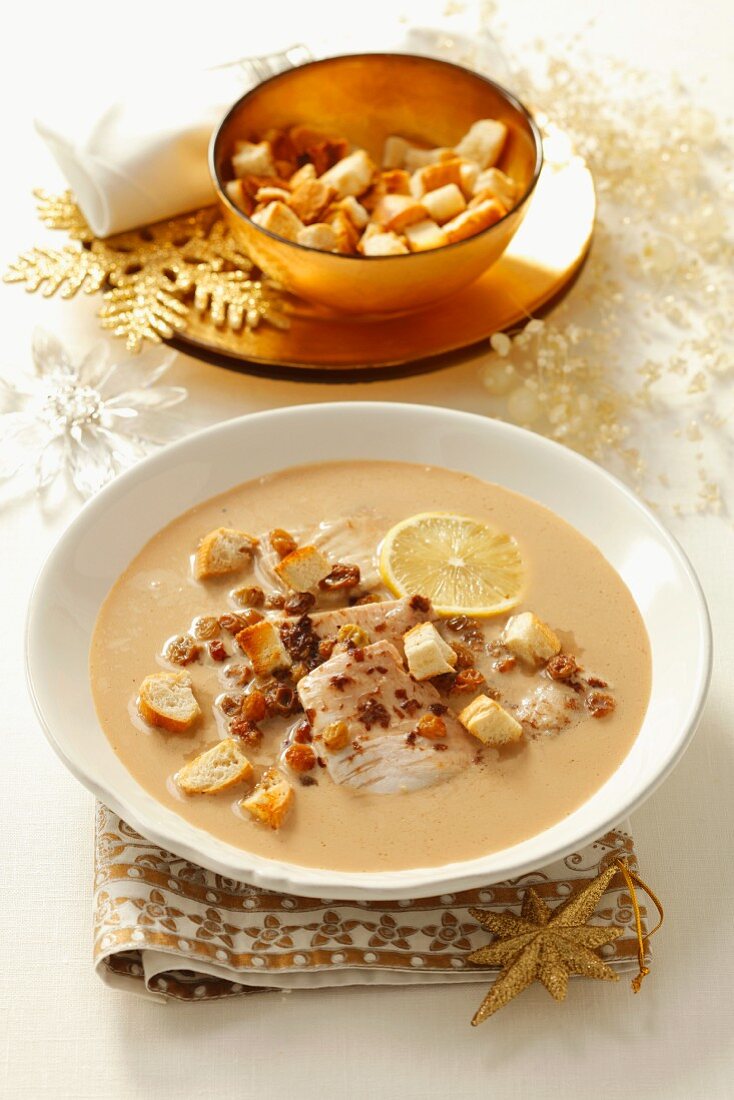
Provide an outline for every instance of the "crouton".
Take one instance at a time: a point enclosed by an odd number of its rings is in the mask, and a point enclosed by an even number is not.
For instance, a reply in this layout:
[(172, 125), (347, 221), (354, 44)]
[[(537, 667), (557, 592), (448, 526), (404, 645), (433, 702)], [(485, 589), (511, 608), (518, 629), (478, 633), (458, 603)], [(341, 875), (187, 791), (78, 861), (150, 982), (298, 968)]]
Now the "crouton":
[(293, 211), (284, 202), (275, 201), (270, 203), (262, 210), (252, 215), (252, 221), (263, 228), (287, 240), (296, 241), (298, 234), (303, 227), (303, 224)]
[(424, 167), (454, 158), (456, 154), (453, 149), (443, 147), (424, 149), (409, 145), (404, 154), (403, 167), (409, 172), (414, 172)]
[(363, 229), (367, 224), (369, 220), (369, 213), (361, 203), (353, 196), (348, 196), (340, 202), (339, 206), (357, 229)]
[(221, 527), (209, 532), (202, 540), (196, 552), (194, 560), (194, 575), (197, 580), (234, 573), (249, 565), (254, 551), (258, 543), (257, 539), (239, 530)]
[(212, 748), (200, 754), (178, 771), (175, 777), (176, 784), (185, 794), (215, 794), (252, 779), (253, 773), (252, 765), (238, 743), (233, 737), (221, 741)]
[(319, 584), (331, 571), (331, 565), (326, 557), (314, 546), (309, 545), (299, 548), (290, 553), (274, 566), (275, 571), (283, 582), (289, 587), (299, 592), (305, 592), (315, 590)]
[(266, 205), (271, 202), (276, 201), (286, 202), (290, 199), (291, 195), (290, 191), (284, 188), (273, 186), (263, 186), (258, 189), (255, 195), (255, 199), (257, 203)]
[(403, 643), (409, 671), (415, 680), (421, 681), (453, 671), (457, 660), (457, 655), (450, 645), (445, 641), (432, 622), (423, 622), (413, 627), (403, 635)]
[(388, 231), (400, 232), (408, 225), (425, 220), (427, 213), (426, 208), (412, 197), (396, 194), (388, 194), (381, 198), (375, 207), (372, 216), (374, 221)]
[(499, 221), (505, 214), (504, 208), (494, 200), (488, 200), (458, 215), (442, 227), (449, 244), (473, 236)]
[(182, 732), (188, 730), (199, 716), (201, 712), (191, 687), (191, 678), (185, 673), (157, 672), (146, 677), (140, 685), (137, 706), (139, 714), (148, 724), (173, 732)]
[(532, 612), (524, 612), (509, 618), (501, 638), (502, 642), (511, 653), (527, 664), (535, 666), (549, 660), (560, 652), (561, 644), (554, 632)]
[(333, 214), (327, 215), (329, 223), (336, 237), (336, 246), (338, 251), (347, 254), (355, 254), (359, 242), (360, 232), (343, 209), (337, 209)]
[(492, 167), (478, 174), (474, 183), (472, 190), (475, 196), (483, 195), (489, 192), (491, 196), (499, 200), (501, 204), (508, 209), (512, 207), (517, 197), (518, 189), (516, 182), (499, 169)]
[(298, 244), (325, 251), (334, 251), (337, 247), (337, 237), (331, 225), (320, 222), (303, 227), (296, 239)]
[(445, 186), (451, 183), (461, 186), (461, 171), (462, 161), (456, 158), (433, 164), (429, 164), (413, 173), (410, 186), (412, 194), (417, 198), (421, 199), (426, 193)]
[(427, 219), (407, 227), (405, 231), (405, 236), (411, 251), (422, 251), (440, 247), (447, 243), (447, 237), (443, 229), (430, 219)]
[(240, 209), (247, 214), (251, 215), (254, 209), (254, 199), (244, 187), (241, 179), (235, 179), (225, 183), (225, 191), (230, 200)]
[(381, 172), (379, 179), (379, 184), (385, 194), (393, 194), (410, 195), (410, 174), (406, 171), (402, 169), (395, 169)]
[(458, 719), (469, 732), (484, 744), (496, 746), (517, 742), (522, 736), (523, 730), (521, 725), (498, 703), (485, 695), (480, 695), (458, 714)]
[(315, 179), (317, 174), (313, 163), (307, 162), (295, 171), (289, 180), (290, 186), (294, 190), (302, 184)]
[(232, 158), (232, 165), (235, 175), (239, 178), (249, 175), (259, 175), (264, 176), (275, 175), (275, 165), (273, 159), (271, 146), (267, 140), (255, 144), (245, 141), (235, 143), (235, 152)]
[(306, 225), (320, 221), (324, 212), (334, 196), (335, 189), (321, 180), (315, 179), (303, 182), (294, 189), (290, 197), (289, 204), (291, 208), (300, 220)]
[(394, 232), (377, 232), (363, 237), (361, 250), (364, 256), (386, 256), (406, 254), (410, 251)]
[(476, 163), (482, 170), (496, 164), (502, 152), (508, 132), (507, 127), (504, 123), (493, 119), (483, 119), (475, 122), (456, 146), (456, 153), (460, 156)]
[(460, 186), (465, 197), (468, 198), (473, 195), (476, 182), (480, 173), (477, 165), (469, 161), (463, 161), (460, 166), (460, 177), (461, 181)]
[(376, 167), (364, 149), (358, 149), (335, 164), (321, 176), (321, 182), (334, 188), (341, 199), (350, 195), (359, 196), (370, 186)]
[(429, 217), (439, 224), (445, 223), (466, 209), (466, 201), (459, 187), (455, 183), (451, 183), (429, 192), (423, 196), (422, 205)]
[(390, 135), (385, 140), (383, 148), (382, 163), (383, 168), (390, 170), (403, 167), (406, 152), (410, 146), (408, 140), (396, 135)]
[(262, 677), (279, 668), (287, 668), (291, 663), (290, 658), (281, 640), (278, 630), (269, 620), (264, 619), (239, 631), (236, 637), (239, 646), (249, 659), (256, 674)]
[(294, 799), (294, 793), (293, 789), (281, 772), (276, 768), (270, 768), (264, 775), (252, 793), (240, 802), (240, 806), (259, 821), (273, 829), (277, 829), (281, 827)]

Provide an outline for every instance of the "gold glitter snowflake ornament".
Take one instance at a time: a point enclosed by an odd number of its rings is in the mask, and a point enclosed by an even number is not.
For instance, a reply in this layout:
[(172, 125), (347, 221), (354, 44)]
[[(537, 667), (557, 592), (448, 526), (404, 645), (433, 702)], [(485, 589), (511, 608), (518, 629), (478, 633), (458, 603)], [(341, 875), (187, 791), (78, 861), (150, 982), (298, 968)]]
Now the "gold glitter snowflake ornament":
[(99, 312), (101, 326), (124, 338), (129, 351), (138, 352), (146, 341), (155, 343), (185, 329), (190, 310), (209, 314), (214, 324), (236, 330), (255, 327), (263, 320), (282, 328), (286, 321), (279, 310), (279, 293), (276, 285), (256, 273), (252, 263), (229, 236), (215, 206), (102, 240), (94, 237), (69, 191), (55, 197), (39, 189), (35, 194), (40, 219), (51, 229), (64, 231), (79, 244), (56, 249), (35, 248), (21, 255), (3, 276), (6, 282), (23, 284), (28, 291), (71, 298), (80, 291), (90, 294), (102, 291), (104, 300)]

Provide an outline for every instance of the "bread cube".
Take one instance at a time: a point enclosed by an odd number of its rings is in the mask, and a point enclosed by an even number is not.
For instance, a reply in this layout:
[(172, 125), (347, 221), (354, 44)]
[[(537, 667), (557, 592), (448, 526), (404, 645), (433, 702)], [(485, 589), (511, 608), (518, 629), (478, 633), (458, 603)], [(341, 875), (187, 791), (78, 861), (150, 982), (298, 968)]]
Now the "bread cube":
[(441, 227), (429, 218), (406, 228), (405, 235), (410, 251), (422, 251), (440, 247), (448, 243), (446, 235)]
[(208, 533), (201, 541), (194, 557), (194, 575), (197, 580), (203, 580), (215, 576), (227, 575), (238, 571), (249, 565), (258, 542), (255, 537), (235, 529), (220, 527)]
[(277, 186), (263, 186), (256, 191), (255, 198), (257, 203), (267, 204), (274, 201), (288, 202), (291, 196), (290, 191)]
[(225, 183), (225, 191), (230, 200), (240, 209), (250, 216), (254, 208), (254, 201), (252, 197), (243, 186), (243, 181), (239, 179), (235, 179)]
[(285, 556), (282, 560), (275, 565), (275, 571), (283, 582), (289, 587), (298, 592), (305, 592), (315, 590), (321, 581), (331, 572), (331, 564), (322, 552), (312, 545), (308, 545), (299, 548)]
[(234, 737), (220, 742), (212, 748), (200, 754), (180, 769), (175, 778), (176, 785), (187, 795), (202, 794), (215, 794), (252, 779), (253, 773), (252, 765)]
[(406, 171), (402, 169), (393, 169), (393, 170), (381, 172), (378, 183), (381, 193), (378, 198), (383, 194), (393, 194), (410, 195), (410, 174)]
[(499, 221), (505, 214), (504, 208), (494, 200), (488, 200), (475, 207), (468, 209), (454, 218), (442, 227), (447, 239), (451, 243), (465, 239), (482, 231)]
[(423, 149), (409, 144), (405, 153), (403, 165), (407, 171), (414, 172), (424, 167), (438, 163), (455, 157), (454, 150), (444, 147), (439, 147), (428, 149)]
[(287, 668), (292, 662), (281, 640), (280, 635), (273, 623), (264, 619), (238, 632), (237, 637), (237, 643), (249, 659), (257, 676), (263, 677), (279, 668)]
[(512, 207), (517, 197), (519, 188), (515, 181), (499, 169), (492, 167), (478, 174), (472, 190), (475, 196), (483, 195), (496, 198), (508, 210)]
[(361, 250), (364, 256), (386, 256), (406, 254), (410, 251), (394, 232), (378, 232), (368, 236), (364, 236), (361, 243)]
[(462, 161), (456, 158), (428, 165), (415, 172), (411, 178), (411, 192), (417, 198), (421, 199), (426, 193), (437, 189), (451, 183), (461, 186), (461, 171)]
[(287, 240), (296, 241), (299, 233), (303, 227), (303, 224), (293, 211), (284, 202), (275, 201), (270, 203), (262, 210), (252, 215), (252, 221), (263, 228)]
[(480, 173), (478, 166), (472, 162), (468, 161), (462, 161), (460, 168), (461, 189), (466, 199), (473, 195), (475, 185)]
[(375, 223), (382, 226), (385, 230), (399, 233), (409, 225), (425, 220), (427, 213), (426, 208), (411, 196), (396, 194), (387, 194), (379, 200), (374, 209), (372, 217)]
[(454, 182), (424, 194), (422, 201), (423, 208), (427, 211), (429, 217), (441, 225), (466, 209), (466, 201), (459, 187)]
[(353, 224), (358, 229), (363, 229), (367, 224), (369, 220), (369, 213), (361, 203), (353, 196), (348, 196), (340, 202), (341, 208)]
[(191, 678), (185, 673), (158, 672), (144, 678), (140, 686), (137, 702), (137, 709), (142, 718), (150, 725), (174, 732), (182, 732), (188, 730), (199, 716), (201, 712), (191, 686)]
[(314, 224), (306, 226), (300, 231), (296, 239), (298, 244), (317, 249), (327, 251), (334, 251), (337, 247), (337, 237), (331, 225), (319, 222)]
[(549, 660), (561, 651), (561, 642), (553, 631), (532, 612), (524, 612), (509, 618), (500, 640), (510, 652), (528, 665), (536, 666)]
[(456, 152), (459, 156), (475, 162), (482, 170), (494, 165), (498, 160), (502, 152), (507, 135), (507, 126), (498, 120), (490, 119), (483, 119), (475, 122), (457, 145)]
[(457, 658), (455, 652), (439, 633), (432, 622), (423, 622), (408, 630), (403, 636), (403, 642), (408, 669), (412, 677), (419, 681), (453, 671)]
[(289, 180), (290, 186), (294, 190), (303, 183), (315, 179), (317, 174), (315, 167), (312, 162), (307, 162), (295, 171)]
[(271, 176), (276, 175), (270, 142), (264, 141), (255, 144), (245, 141), (235, 143), (235, 152), (232, 158), (232, 167), (236, 177), (241, 178), (248, 175)]
[(252, 793), (240, 802), (240, 806), (259, 821), (273, 829), (277, 829), (281, 827), (294, 799), (294, 790), (280, 771), (276, 768), (270, 768), (264, 775)]
[(458, 719), (468, 732), (486, 745), (498, 746), (517, 742), (522, 736), (523, 730), (521, 724), (498, 703), (485, 695), (479, 695), (458, 714)]
[(370, 157), (364, 149), (358, 149), (335, 164), (321, 176), (321, 182), (332, 187), (340, 198), (350, 196), (359, 196), (369, 187), (376, 169)]
[(357, 250), (360, 237), (360, 232), (343, 209), (337, 209), (333, 214), (327, 215), (329, 222), (336, 237), (336, 246), (338, 251), (345, 254), (354, 254)]
[(397, 135), (391, 135), (386, 138), (383, 148), (382, 163), (383, 168), (387, 169), (402, 168), (404, 163), (405, 155), (406, 151), (410, 148), (410, 143), (405, 139)]
[(335, 193), (334, 188), (318, 179), (304, 181), (292, 190), (289, 202), (290, 208), (303, 223), (307, 225), (321, 220)]

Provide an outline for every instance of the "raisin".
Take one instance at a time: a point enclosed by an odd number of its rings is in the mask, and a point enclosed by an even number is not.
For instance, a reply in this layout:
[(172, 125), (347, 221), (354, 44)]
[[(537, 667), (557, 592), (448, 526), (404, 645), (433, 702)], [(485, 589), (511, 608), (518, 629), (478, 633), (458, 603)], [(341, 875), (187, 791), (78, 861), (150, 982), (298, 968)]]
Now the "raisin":
[(453, 616), (446, 620), (447, 627), (454, 632), (459, 634), (463, 641), (474, 649), (482, 648), (484, 640), (481, 628), (477, 621), (465, 615)]
[(324, 639), (319, 644), (318, 653), (320, 662), (324, 662), (330, 658), (333, 652), (335, 645), (335, 639)]
[(593, 688), (604, 688), (608, 687), (607, 682), (597, 677), (589, 676), (587, 680), (588, 685)]
[(252, 679), (253, 675), (252, 669), (245, 665), (233, 665), (224, 670), (224, 674), (227, 679), (236, 685), (240, 686), (244, 686)]
[(430, 740), (438, 740), (446, 737), (446, 725), (442, 718), (431, 714), (426, 714), (418, 722), (416, 728), (416, 733), (421, 736)]
[(477, 691), (485, 684), (485, 680), (482, 674), (476, 669), (467, 669), (458, 673), (455, 678), (450, 690), (452, 694), (461, 693), (467, 693)]
[(301, 661), (313, 668), (319, 662), (319, 640), (314, 631), (312, 622), (308, 615), (304, 614), (294, 622), (284, 622), (280, 628), (280, 637), (291, 658), (295, 661)]
[(300, 709), (300, 704), (296, 695), (292, 688), (282, 684), (276, 688), (267, 692), (265, 695), (267, 705), (268, 715), (273, 716), (277, 715), (284, 716), (289, 716)]
[(199, 658), (200, 654), (200, 647), (190, 634), (182, 634), (169, 639), (164, 648), (163, 655), (169, 662), (181, 666), (185, 666)]
[(429, 706), (429, 709), (432, 714), (439, 716), (445, 715), (448, 711), (448, 707), (441, 703), (434, 703)]
[(302, 719), (296, 726), (293, 732), (293, 740), (297, 743), (308, 743), (312, 741), (312, 728), (310, 722), (306, 719)]
[(265, 595), (262, 589), (258, 586), (244, 586), (233, 591), (232, 595), (237, 602), (243, 606), (251, 608), (261, 607), (264, 603), (265, 599)]
[(455, 642), (452, 646), (457, 658), (455, 666), (457, 670), (464, 670), (474, 667), (474, 655), (471, 649), (461, 642)]
[(209, 640), (217, 637), (220, 631), (220, 625), (218, 619), (213, 616), (202, 616), (195, 619), (192, 625), (193, 632), (196, 638), (200, 640)]
[(350, 733), (348, 725), (345, 721), (341, 720), (332, 723), (322, 730), (321, 737), (322, 742), (329, 751), (337, 752), (346, 747), (350, 740)]
[(297, 549), (297, 542), (290, 533), (282, 529), (273, 529), (268, 536), (268, 540), (272, 549), (276, 552), (281, 559)]
[(222, 713), (229, 717), (241, 714), (242, 708), (243, 696), (234, 694), (225, 694), (218, 699), (217, 704)]
[(508, 654), (508, 655), (500, 657), (495, 661), (494, 666), (495, 670), (503, 674), (511, 671), (516, 667), (517, 661), (515, 657)]
[(216, 639), (208, 643), (208, 651), (211, 658), (217, 662), (223, 662), (228, 656), (228, 654), (221, 639)]
[(246, 744), (253, 746), (259, 745), (262, 740), (262, 732), (256, 724), (240, 716), (231, 720), (229, 724), (229, 731), (231, 735), (236, 737), (241, 740)]
[(546, 665), (546, 670), (549, 676), (555, 680), (567, 680), (574, 676), (578, 669), (577, 663), (572, 655), (565, 654), (561, 653), (551, 658)]
[(266, 698), (262, 691), (254, 689), (244, 696), (242, 704), (242, 714), (248, 721), (255, 722), (260, 721), (266, 717), (268, 712), (268, 708)]
[(247, 610), (239, 613), (229, 612), (224, 614), (219, 617), (219, 623), (222, 628), (233, 635), (237, 634), (249, 626), (255, 625), (256, 622), (262, 621), (263, 617), (259, 612), (252, 610)]
[(314, 595), (308, 591), (301, 593), (295, 593), (287, 597), (284, 602), (283, 607), (285, 614), (293, 616), (303, 616), (314, 607), (316, 601)]
[(329, 591), (336, 591), (353, 588), (359, 584), (361, 579), (360, 567), (355, 564), (336, 563), (333, 567), (330, 573), (321, 581), (319, 586), (322, 590)]
[(265, 599), (265, 607), (270, 610), (283, 610), (285, 603), (285, 596), (278, 593), (270, 593)]
[(312, 770), (316, 765), (316, 755), (313, 750), (309, 745), (300, 743), (294, 743), (288, 747), (284, 754), (284, 759), (288, 766), (294, 771), (298, 773), (303, 773)]
[(314, 777), (308, 774), (304, 774), (299, 776), (299, 781), (301, 785), (306, 786), (313, 786), (318, 785), (318, 780)]
[(614, 711), (616, 703), (613, 697), (606, 693), (599, 691), (593, 691), (586, 697), (585, 704), (593, 718), (601, 718), (606, 716)]

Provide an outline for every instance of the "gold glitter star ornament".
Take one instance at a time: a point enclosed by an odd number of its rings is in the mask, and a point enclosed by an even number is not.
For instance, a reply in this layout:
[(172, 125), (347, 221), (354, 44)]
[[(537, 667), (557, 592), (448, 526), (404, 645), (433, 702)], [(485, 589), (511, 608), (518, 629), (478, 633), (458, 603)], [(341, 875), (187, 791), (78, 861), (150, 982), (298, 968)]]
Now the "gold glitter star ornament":
[(469, 909), (475, 920), (496, 936), (493, 943), (468, 955), (470, 963), (486, 965), (502, 965), (503, 969), (472, 1019), (472, 1025), (476, 1026), (492, 1015), (536, 980), (542, 983), (555, 1000), (565, 1000), (569, 976), (573, 974), (609, 981), (618, 981), (618, 975), (598, 957), (595, 950), (621, 936), (623, 929), (616, 927), (603, 928), (586, 923), (619, 868), (613, 863), (594, 880), (556, 909), (551, 909), (531, 887), (525, 892), (520, 916), (507, 912), (498, 914), (478, 909)]

